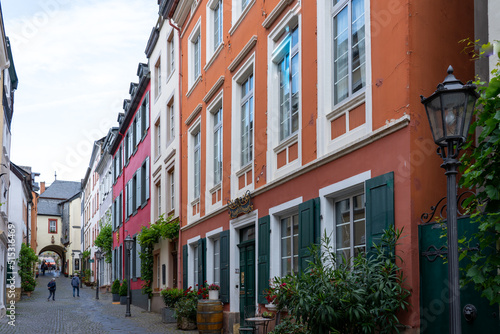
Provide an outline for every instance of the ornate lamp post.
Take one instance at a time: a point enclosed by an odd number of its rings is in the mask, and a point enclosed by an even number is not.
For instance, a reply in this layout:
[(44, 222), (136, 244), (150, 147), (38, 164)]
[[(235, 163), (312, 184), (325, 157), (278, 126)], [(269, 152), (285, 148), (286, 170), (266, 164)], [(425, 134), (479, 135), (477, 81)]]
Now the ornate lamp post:
[(127, 287), (127, 301), (126, 312), (125, 316), (128, 317), (132, 316), (131, 315), (130, 310), (130, 282), (131, 284), (130, 275), (130, 253), (133, 246), (133, 239), (132, 239), (129, 234), (124, 240), (125, 246), (127, 253), (127, 258), (126, 256), (127, 262), (126, 261), (127, 265), (126, 264), (127, 272), (127, 278), (128, 282)]
[(447, 226), (448, 248), (448, 270), (450, 314), (449, 319), (450, 333), (461, 334), (460, 301), (459, 270), (457, 219), (457, 199), (456, 180), (457, 168), (460, 164), (458, 157), (462, 144), (466, 141), (476, 101), (479, 95), (475, 90), (476, 86), (469, 82), (465, 85), (453, 75), (453, 68), (449, 66), (445, 80), (437, 86), (437, 90), (427, 98), (421, 97), (421, 101), (425, 107), (434, 140), (438, 146), (437, 153), (443, 160), (441, 167), (445, 169), (445, 174), (447, 178)]
[(102, 253), (99, 249), (95, 252), (96, 262), (96, 276), (97, 280), (96, 293), (96, 300), (100, 299), (99, 298), (99, 264), (101, 257)]

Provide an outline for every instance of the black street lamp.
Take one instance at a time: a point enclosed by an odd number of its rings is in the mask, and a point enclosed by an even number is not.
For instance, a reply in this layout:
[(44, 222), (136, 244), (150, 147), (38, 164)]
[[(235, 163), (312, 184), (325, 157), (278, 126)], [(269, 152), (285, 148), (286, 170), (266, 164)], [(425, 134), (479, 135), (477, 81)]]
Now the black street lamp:
[(99, 250), (95, 251), (96, 265), (96, 276), (97, 280), (96, 291), (96, 300), (100, 299), (99, 298), (99, 263), (101, 258), (102, 252), (98, 249)]
[(443, 160), (441, 167), (445, 169), (445, 174), (447, 178), (447, 226), (448, 248), (448, 269), (450, 313), (449, 322), (450, 326), (449, 333), (461, 334), (459, 270), (457, 219), (457, 189), (456, 180), (457, 168), (460, 164), (458, 157), (461, 147), (466, 140), (471, 122), (476, 101), (479, 95), (476, 91), (476, 86), (469, 82), (465, 85), (453, 75), (453, 68), (449, 66), (445, 80), (437, 86), (437, 90), (427, 98), (421, 97), (421, 101), (425, 107), (434, 140), (438, 147), (437, 153)]
[(125, 317), (129, 317), (131, 316), (130, 309), (130, 282), (131, 284), (130, 275), (130, 253), (133, 246), (133, 239), (132, 239), (129, 234), (124, 240), (125, 246), (127, 253), (127, 266), (126, 264), (127, 272), (127, 278), (128, 282), (127, 287), (127, 304)]

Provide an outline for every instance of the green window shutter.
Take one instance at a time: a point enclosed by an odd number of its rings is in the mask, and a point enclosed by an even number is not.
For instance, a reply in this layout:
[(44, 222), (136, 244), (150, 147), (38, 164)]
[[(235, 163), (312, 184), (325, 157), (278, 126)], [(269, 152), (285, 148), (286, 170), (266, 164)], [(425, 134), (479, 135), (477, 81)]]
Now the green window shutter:
[(141, 124), (142, 126), (141, 118), (141, 114), (140, 110), (139, 110), (136, 115), (136, 139), (135, 146), (138, 146), (142, 138), (142, 133)]
[(145, 129), (148, 129), (149, 127), (149, 118), (150, 110), (149, 97), (150, 95), (148, 91), (146, 94), (145, 100), (146, 98), (146, 102), (145, 119), (145, 125), (146, 125)]
[(136, 172), (136, 206), (135, 204), (136, 209), (139, 209), (140, 208), (142, 203), (141, 181), (142, 177), (141, 175), (142, 171), (142, 167), (139, 167), (137, 171)]
[(120, 226), (122, 224), (123, 220), (123, 202), (122, 193), (120, 193), (118, 201), (118, 222), (117, 226)]
[(308, 264), (313, 258), (309, 251), (309, 247), (316, 243), (319, 243), (320, 231), (320, 218), (319, 211), (320, 213), (319, 197), (305, 202), (299, 205), (299, 247), (298, 254), (299, 258), (298, 263), (300, 272), (307, 268)]
[(187, 245), (183, 245), (182, 249), (183, 255), (183, 288), (185, 291), (188, 287), (188, 278), (187, 280), (188, 274), (188, 247)]
[(137, 237), (135, 238), (136, 256), (136, 272), (135, 276), (137, 277), (141, 277), (141, 258), (140, 260), (141, 247), (140, 243)]
[(198, 240), (198, 245), (197, 249), (198, 253), (198, 283), (200, 289), (203, 285), (206, 279), (206, 238), (203, 238)]
[(230, 254), (229, 247), (229, 229), (220, 233), (220, 286), (221, 284), (220, 295), (221, 301), (224, 303), (229, 303), (229, 252)]
[(145, 183), (145, 194), (146, 196), (145, 201), (147, 201), (150, 197), (150, 165), (149, 167), (150, 162), (149, 157), (146, 158), (146, 162)]
[(379, 242), (384, 230), (394, 225), (394, 173), (391, 172), (365, 181), (366, 203), (366, 251), (368, 252), (374, 249), (372, 244)]
[(267, 300), (265, 298), (265, 290), (269, 289), (269, 283), (270, 275), (269, 271), (270, 241), (270, 215), (258, 219), (258, 303), (267, 304)]

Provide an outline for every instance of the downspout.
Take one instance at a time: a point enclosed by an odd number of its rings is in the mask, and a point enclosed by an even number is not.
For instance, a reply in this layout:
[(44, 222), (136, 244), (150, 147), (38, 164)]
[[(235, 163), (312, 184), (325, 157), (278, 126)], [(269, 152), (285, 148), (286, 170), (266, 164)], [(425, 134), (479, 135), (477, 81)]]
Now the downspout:
[[(182, 66), (181, 37), (181, 30), (176, 26), (172, 24), (171, 20), (171, 16), (169, 13), (169, 25), (177, 30), (179, 39), (178, 55), (178, 76), (179, 84), (178, 82), (179, 104), (179, 139), (179, 166), (180, 166), (178, 174), (179, 174), (179, 197), (178, 201), (179, 205), (179, 224), (181, 224), (182, 219), (182, 160), (181, 162), (182, 156), (182, 95)], [(181, 272), (182, 265), (181, 256), (182, 252), (181, 231), (179, 228), (179, 235), (177, 249), (177, 273)], [(178, 275), (177, 280), (177, 287), (179, 287), (180, 278)]]

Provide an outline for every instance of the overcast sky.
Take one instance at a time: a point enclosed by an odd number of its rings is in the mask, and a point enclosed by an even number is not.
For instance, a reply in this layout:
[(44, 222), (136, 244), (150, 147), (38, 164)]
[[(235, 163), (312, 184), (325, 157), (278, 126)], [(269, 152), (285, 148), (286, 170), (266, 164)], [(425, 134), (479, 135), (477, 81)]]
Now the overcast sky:
[(14, 62), (19, 81), (15, 97), (12, 130), (11, 161), (19, 165), (31, 166), (34, 172), (42, 173), (37, 181), (53, 182), (56, 171), (58, 180), (78, 181), (84, 177), (89, 163), (93, 142), (107, 134), (109, 128), (117, 125), (117, 114), (122, 111), (123, 99), (129, 98), (128, 90), (130, 83), (139, 81), (136, 73), (139, 62), (148, 62), (144, 52), (149, 35), (158, 18), (158, 6), (155, 0), (1, 0), (6, 35), (11, 39)]

